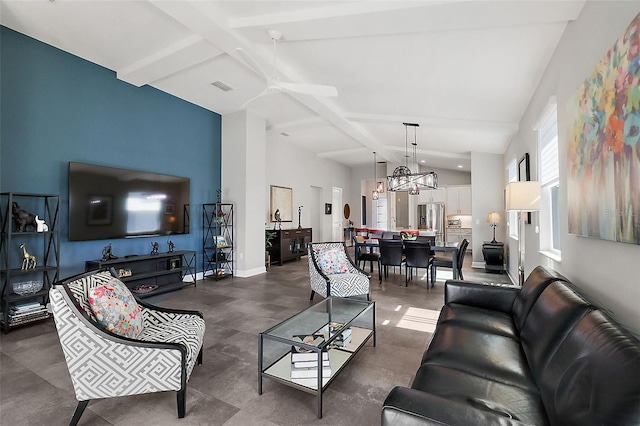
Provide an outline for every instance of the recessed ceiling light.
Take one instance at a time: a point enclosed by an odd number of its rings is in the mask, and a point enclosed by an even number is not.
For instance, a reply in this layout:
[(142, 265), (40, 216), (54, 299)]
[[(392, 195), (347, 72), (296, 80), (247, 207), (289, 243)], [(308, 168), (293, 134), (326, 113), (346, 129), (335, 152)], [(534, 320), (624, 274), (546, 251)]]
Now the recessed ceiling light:
[(424, 160), (419, 161), (424, 164), (425, 163), (427, 162)]
[(463, 168), (463, 165), (459, 165), (456, 167), (460, 168)]

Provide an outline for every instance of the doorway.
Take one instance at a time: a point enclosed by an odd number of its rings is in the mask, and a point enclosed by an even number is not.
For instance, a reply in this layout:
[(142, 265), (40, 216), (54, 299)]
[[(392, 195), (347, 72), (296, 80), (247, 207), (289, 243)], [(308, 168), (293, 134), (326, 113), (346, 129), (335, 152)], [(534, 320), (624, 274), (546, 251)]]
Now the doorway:
[(312, 238), (313, 242), (323, 241), (323, 230), (322, 217), (321, 212), (323, 211), (322, 202), (322, 189), (323, 188), (311, 185), (310, 188), (311, 192), (310, 203), (311, 204), (309, 209), (310, 215), (310, 225), (312, 229)]
[(331, 215), (332, 227), (331, 241), (343, 241), (342, 216), (342, 188), (332, 187), (332, 211)]

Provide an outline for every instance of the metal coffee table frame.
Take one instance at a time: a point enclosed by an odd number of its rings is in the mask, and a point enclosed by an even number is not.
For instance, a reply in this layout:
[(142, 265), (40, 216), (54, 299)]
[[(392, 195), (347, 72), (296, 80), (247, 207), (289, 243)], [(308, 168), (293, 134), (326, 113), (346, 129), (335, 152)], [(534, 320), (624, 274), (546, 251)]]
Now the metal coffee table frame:
[[(261, 396), (263, 389), (263, 381), (265, 377), (306, 392), (317, 395), (317, 417), (322, 419), (322, 394), (331, 382), (363, 346), (373, 337), (373, 347), (376, 347), (375, 312), (375, 302), (358, 299), (329, 297), (259, 334), (258, 359), (258, 392)], [(290, 378), (291, 368), (291, 346), (303, 348), (317, 355), (318, 365), (322, 366), (322, 352), (328, 352), (332, 376), (328, 378), (322, 378), (322, 368), (318, 368), (317, 383), (312, 387), (297, 383)], [(293, 335), (312, 334), (330, 322), (344, 323), (344, 327), (334, 333), (317, 346), (311, 346), (292, 340)], [(345, 347), (336, 347), (336, 341), (348, 327), (352, 329), (352, 341)]]

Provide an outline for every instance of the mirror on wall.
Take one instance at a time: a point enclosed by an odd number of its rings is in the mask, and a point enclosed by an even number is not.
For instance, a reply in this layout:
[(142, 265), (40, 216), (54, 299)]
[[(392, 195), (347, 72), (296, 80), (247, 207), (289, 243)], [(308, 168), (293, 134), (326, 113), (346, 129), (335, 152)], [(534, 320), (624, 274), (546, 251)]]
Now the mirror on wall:
[(350, 217), (350, 207), (348, 203), (344, 205), (344, 209), (343, 210), (344, 214), (344, 218), (348, 220)]

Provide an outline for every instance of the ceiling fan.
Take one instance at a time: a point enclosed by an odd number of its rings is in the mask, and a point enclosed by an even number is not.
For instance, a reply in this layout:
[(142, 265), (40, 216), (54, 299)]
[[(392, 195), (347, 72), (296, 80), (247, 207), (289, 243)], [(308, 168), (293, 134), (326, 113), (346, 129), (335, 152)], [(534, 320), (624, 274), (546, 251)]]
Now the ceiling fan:
[(237, 52), (247, 64), (266, 79), (267, 86), (263, 92), (245, 102), (240, 108), (242, 109), (251, 102), (263, 96), (280, 93), (285, 91), (316, 96), (321, 96), (334, 97), (338, 95), (337, 89), (332, 86), (313, 84), (294, 83), (286, 82), (276, 79), (276, 65), (277, 61), (276, 50), (277, 42), (282, 38), (282, 33), (276, 30), (268, 30), (269, 35), (273, 41), (273, 60), (272, 75), (269, 75), (260, 65), (257, 61), (241, 48), (236, 48)]

